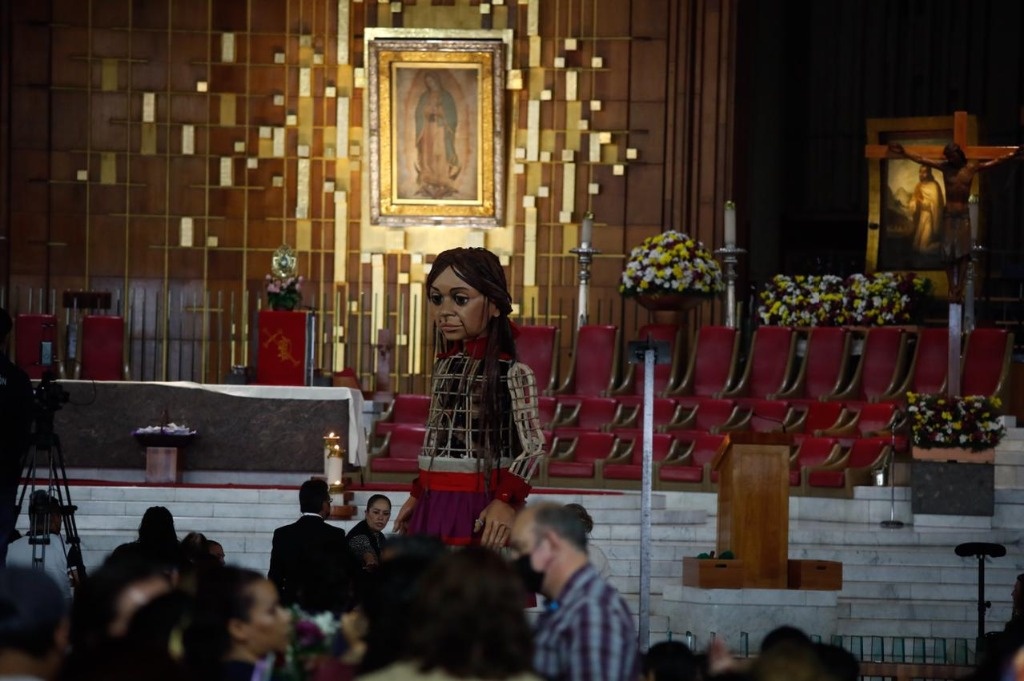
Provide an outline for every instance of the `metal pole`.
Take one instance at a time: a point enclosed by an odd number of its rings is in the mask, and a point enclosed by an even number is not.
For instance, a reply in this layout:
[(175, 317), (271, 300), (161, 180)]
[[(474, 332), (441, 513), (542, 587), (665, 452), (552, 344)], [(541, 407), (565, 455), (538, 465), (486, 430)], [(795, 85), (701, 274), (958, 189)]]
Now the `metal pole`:
[(653, 417), (654, 383), (656, 348), (649, 346), (644, 352), (643, 432), (642, 442), (643, 448), (641, 497), (641, 525), (640, 540), (641, 552), (640, 571), (639, 646), (641, 651), (646, 651), (649, 645), (650, 613), (651, 545), (651, 502), (653, 446)]

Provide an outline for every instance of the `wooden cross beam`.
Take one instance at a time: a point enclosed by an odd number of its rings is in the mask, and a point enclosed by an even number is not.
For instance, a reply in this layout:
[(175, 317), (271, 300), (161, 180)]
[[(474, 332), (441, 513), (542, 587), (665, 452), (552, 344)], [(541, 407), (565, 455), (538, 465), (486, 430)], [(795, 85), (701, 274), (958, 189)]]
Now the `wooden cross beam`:
[[(1010, 146), (994, 146), (970, 145), (968, 141), (968, 114), (964, 111), (958, 111), (954, 113), (953, 134), (953, 142), (959, 146), (968, 160), (990, 160), (1002, 157), (1015, 151), (1018, 147)], [(943, 158), (944, 145), (904, 145), (905, 151), (928, 158), (938, 160)], [(887, 145), (881, 144), (867, 144), (865, 148), (865, 156), (870, 159), (899, 159), (904, 157), (891, 151)]]

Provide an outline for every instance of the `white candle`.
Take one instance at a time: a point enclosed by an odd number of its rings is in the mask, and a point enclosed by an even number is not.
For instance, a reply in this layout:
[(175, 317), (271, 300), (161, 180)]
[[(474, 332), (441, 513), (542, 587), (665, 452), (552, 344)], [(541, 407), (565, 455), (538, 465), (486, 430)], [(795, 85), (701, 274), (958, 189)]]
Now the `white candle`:
[(976, 195), (971, 195), (969, 199), (969, 212), (970, 230), (972, 243), (976, 242), (978, 237), (979, 219), (979, 197)]
[(724, 232), (724, 239), (725, 245), (731, 247), (736, 245), (736, 222), (735, 203), (731, 201), (727, 201), (725, 205)]
[(593, 233), (593, 216), (590, 212), (586, 213), (582, 222), (581, 231), (581, 246), (588, 246), (591, 244)]
[(327, 481), (329, 485), (334, 486), (340, 485), (342, 478), (342, 471), (343, 461), (340, 456), (332, 456), (327, 459)]

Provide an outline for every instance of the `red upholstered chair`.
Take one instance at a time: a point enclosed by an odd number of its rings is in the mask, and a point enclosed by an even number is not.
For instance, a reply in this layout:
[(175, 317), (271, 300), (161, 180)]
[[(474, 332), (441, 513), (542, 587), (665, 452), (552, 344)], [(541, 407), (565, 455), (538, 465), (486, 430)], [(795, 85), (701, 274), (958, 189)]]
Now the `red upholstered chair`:
[(735, 400), (728, 399), (703, 398), (691, 409), (690, 413), (677, 422), (666, 426), (666, 430), (674, 433), (677, 438), (682, 436), (676, 431), (719, 432), (723, 430), (733, 430), (742, 429), (749, 419), (750, 412), (749, 408), (740, 409)]
[(680, 445), (687, 450), (685, 457), (667, 460), (660, 463), (654, 476), (654, 485), (658, 490), (710, 491), (717, 480), (717, 472), (711, 470), (711, 465), (715, 458), (728, 444), (727, 436), (704, 433), (690, 433), (680, 437), (674, 434), (680, 441)]
[(903, 425), (898, 406), (890, 401), (879, 403), (858, 403), (850, 406), (857, 408), (847, 423), (838, 428), (821, 431), (822, 436), (839, 437), (845, 446), (851, 438), (860, 438), (883, 437), (895, 443), (895, 449), (899, 452), (904, 451), (908, 445), (906, 434), (893, 434)]
[(374, 443), (382, 443), (387, 434), (391, 432), (400, 424), (425, 426), (429, 414), (430, 396), (426, 395), (402, 393), (396, 395), (389, 406), (373, 424)]
[(578, 331), (573, 354), (573, 363), (563, 385), (555, 391), (560, 403), (576, 403), (581, 396), (607, 396), (616, 386), (616, 373), (620, 356), (620, 331), (616, 326), (606, 325), (583, 325)]
[[(606, 488), (637, 488), (642, 480), (643, 450), (643, 432), (637, 429), (628, 430), (616, 430), (612, 433), (619, 439), (620, 447), (625, 447), (626, 451), (602, 463), (602, 477)], [(652, 438), (652, 462), (660, 462), (675, 456), (680, 447), (679, 441), (666, 433), (653, 433)], [(652, 486), (654, 468), (652, 464)]]
[(538, 416), (542, 428), (549, 431), (554, 422), (557, 411), (557, 402), (556, 398), (549, 396), (538, 396)]
[(831, 399), (839, 401), (858, 401), (865, 402), (891, 400), (895, 398), (895, 391), (902, 381), (906, 370), (908, 339), (908, 334), (903, 328), (882, 326), (869, 328), (864, 336), (861, 356), (848, 388)]
[(387, 433), (381, 446), (369, 453), (368, 463), (363, 472), (365, 478), (375, 481), (411, 482), (418, 473), (418, 458), (422, 450), (426, 433), (426, 426), (401, 423), (396, 425)]
[[(571, 438), (582, 432), (607, 430), (612, 424), (623, 420), (623, 409), (614, 397), (580, 397), (579, 402), (571, 407), (563, 405), (556, 415), (556, 421), (553, 425), (554, 435), (562, 439)], [(568, 414), (561, 415), (568, 410)]]
[(886, 438), (860, 438), (853, 440), (848, 448), (835, 460), (822, 466), (807, 468), (804, 478), (804, 493), (816, 496), (830, 496), (852, 498), (853, 487), (871, 484), (874, 471), (884, 466), (891, 451), (890, 444)]
[(846, 372), (850, 349), (850, 334), (846, 329), (838, 327), (813, 327), (808, 335), (805, 355), (793, 384), (786, 390), (770, 395), (770, 399), (785, 399), (791, 401), (818, 401), (824, 399), (831, 399), (844, 388), (847, 376)]
[(750, 409), (749, 416), (741, 424), (720, 427), (718, 432), (724, 432), (730, 430), (747, 430), (764, 433), (773, 432), (792, 432), (795, 424), (798, 420), (798, 415), (787, 400), (761, 400), (751, 399), (743, 404)]
[(694, 404), (701, 398), (712, 397), (727, 390), (735, 372), (738, 359), (739, 335), (732, 327), (705, 325), (700, 328), (690, 355), (686, 372), (676, 387), (668, 393), (682, 404), (689, 406)]
[(743, 374), (735, 387), (721, 393), (719, 397), (734, 398), (746, 397), (761, 398), (785, 391), (788, 385), (795, 353), (797, 335), (790, 327), (760, 326), (754, 333)]
[[(691, 410), (684, 410), (674, 399), (657, 397), (653, 399), (652, 419), (654, 428), (658, 429), (682, 420), (683, 416), (687, 416)], [(623, 421), (612, 424), (612, 429), (625, 428), (642, 428), (644, 419), (644, 408), (642, 402), (634, 409), (630, 410), (628, 415), (623, 408)]]
[(882, 399), (901, 400), (905, 398), (905, 392), (910, 392), (931, 394), (945, 392), (947, 383), (948, 351), (949, 346), (948, 329), (938, 327), (921, 329), (917, 337), (914, 355), (906, 379), (894, 395), (884, 395)]
[(543, 394), (548, 394), (555, 388), (557, 380), (557, 364), (559, 331), (557, 326), (534, 325), (518, 326), (519, 333), (516, 338), (516, 352), (518, 360), (530, 367), (535, 376), (538, 391)]
[(805, 409), (791, 428), (787, 426), (787, 431), (798, 432), (814, 435), (821, 431), (834, 429), (843, 425), (850, 417), (842, 402), (832, 401), (826, 402), (808, 402)]
[[(666, 364), (655, 364), (653, 386), (655, 396), (663, 396), (678, 382), (679, 377), (683, 345), (683, 327), (675, 324), (648, 324), (639, 329), (636, 340), (662, 341), (668, 343), (671, 362)], [(645, 382), (645, 365), (629, 362), (626, 366), (626, 376), (621, 385), (612, 392), (624, 406), (637, 406), (642, 402)]]
[(1013, 334), (999, 328), (976, 328), (967, 336), (961, 370), (961, 395), (982, 395), (988, 397), (997, 396), (1004, 399), (1006, 390), (1014, 339)]
[(822, 466), (838, 458), (842, 452), (837, 439), (828, 437), (805, 437), (797, 446), (795, 451), (790, 460), (790, 466), (789, 481), (791, 486), (797, 486), (801, 485), (803, 470), (807, 468)]
[[(41, 379), (44, 371), (52, 371), (57, 377), (61, 374), (58, 358), (58, 329), (56, 316), (49, 314), (17, 314), (14, 323), (14, 359), (16, 364), (27, 372), (30, 378), (34, 380)], [(44, 344), (48, 344), (50, 362), (43, 364)]]
[(122, 316), (84, 315), (81, 324), (81, 347), (74, 377), (86, 380), (127, 380), (129, 372), (124, 353), (125, 347), (125, 324)]
[[(578, 433), (563, 452), (553, 454), (541, 462), (541, 478), (547, 486), (561, 485), (569, 487), (590, 487), (599, 486), (602, 472), (602, 464), (616, 453), (618, 441), (613, 433), (590, 431)], [(561, 439), (556, 436), (556, 441), (551, 448), (553, 453), (557, 442)]]

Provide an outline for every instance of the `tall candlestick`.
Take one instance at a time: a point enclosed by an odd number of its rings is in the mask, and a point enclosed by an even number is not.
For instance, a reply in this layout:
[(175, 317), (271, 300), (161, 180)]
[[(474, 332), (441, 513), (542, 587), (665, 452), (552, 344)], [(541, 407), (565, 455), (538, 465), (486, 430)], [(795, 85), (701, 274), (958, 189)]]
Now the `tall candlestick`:
[(724, 241), (726, 246), (735, 246), (736, 242), (736, 207), (734, 201), (726, 201), (725, 206), (724, 231)]
[(581, 228), (581, 246), (588, 246), (592, 243), (593, 229), (593, 214), (588, 211), (584, 216)]
[(969, 198), (969, 202), (968, 206), (969, 210), (969, 216), (971, 235), (972, 244), (977, 241), (979, 224), (979, 197), (973, 193)]

